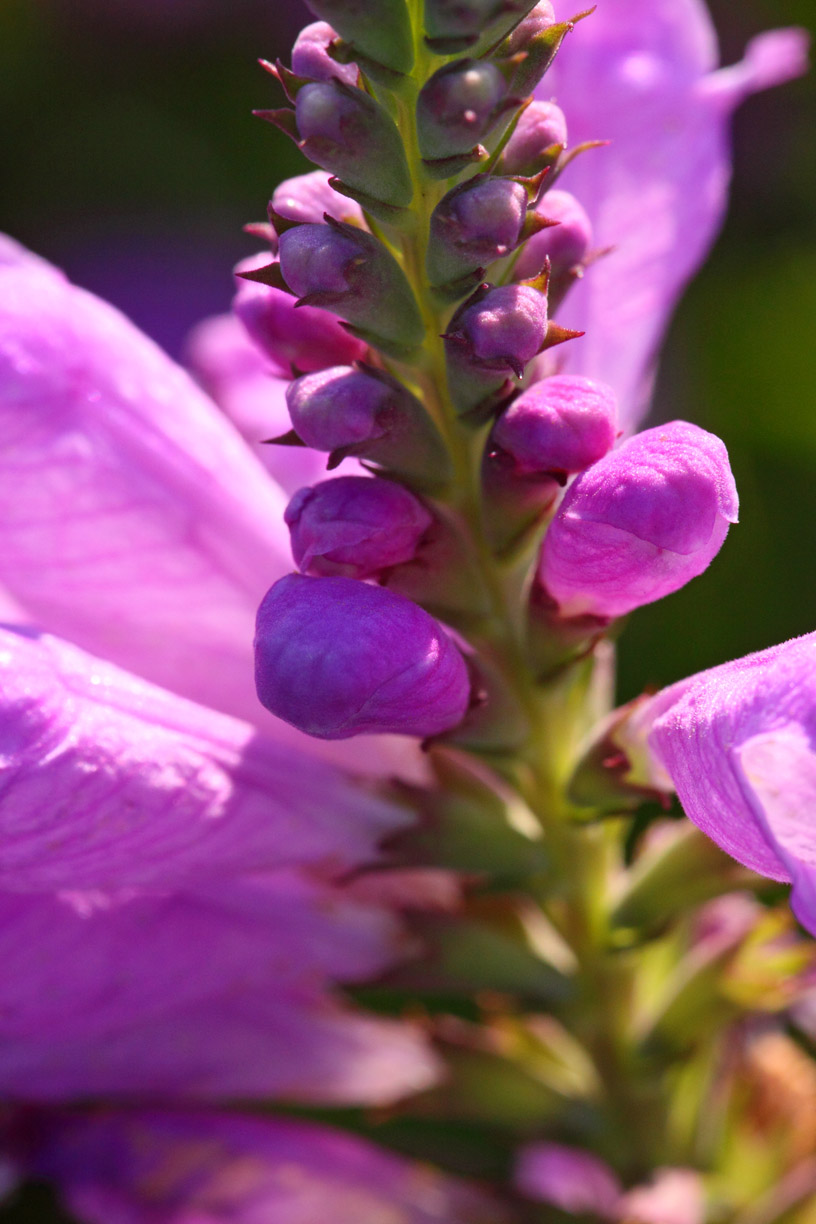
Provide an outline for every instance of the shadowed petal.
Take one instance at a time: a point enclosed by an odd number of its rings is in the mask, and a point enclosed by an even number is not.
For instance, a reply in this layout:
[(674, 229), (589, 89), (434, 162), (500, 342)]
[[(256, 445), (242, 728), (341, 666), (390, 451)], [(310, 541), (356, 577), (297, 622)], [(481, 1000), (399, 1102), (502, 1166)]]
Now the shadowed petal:
[(68, 1114), (33, 1124), (30, 1131), (30, 1165), (34, 1174), (56, 1180), (71, 1210), (86, 1224), (316, 1224), (504, 1224), (506, 1214), (486, 1193), (426, 1167), (392, 1155), (363, 1140), (324, 1127), (288, 1120), (242, 1118), (233, 1114), (166, 1112)]
[(329, 765), (259, 736), (250, 726), (178, 698), (56, 639), (0, 630), (0, 830), (0, 887), (10, 890), (161, 888), (230, 871), (306, 862), (349, 866), (371, 858), (378, 839), (406, 822), (407, 812), (377, 800)]

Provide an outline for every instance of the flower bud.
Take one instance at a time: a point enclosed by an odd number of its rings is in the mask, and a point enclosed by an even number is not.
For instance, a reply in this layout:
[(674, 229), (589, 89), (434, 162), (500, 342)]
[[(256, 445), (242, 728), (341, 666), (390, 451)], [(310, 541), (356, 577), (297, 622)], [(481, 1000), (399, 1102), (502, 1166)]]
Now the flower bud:
[(307, 84), (298, 91), (295, 106), (295, 115), (303, 153), (314, 163), (342, 179), (345, 184), (375, 200), (396, 208), (407, 206), (412, 201), (413, 189), (402, 140), (396, 125), (383, 107), (364, 91), (333, 79)]
[(293, 557), (301, 572), (317, 575), (367, 578), (414, 558), (420, 539), (432, 523), (432, 518), (421, 502), (400, 485), (391, 481), (350, 475), (298, 490), (288, 505), (284, 517), (290, 529)]
[(536, 0), (425, 0), (425, 25), (426, 39), (431, 49), (440, 54), (453, 54), (482, 41), (486, 35), (491, 41), (498, 41), (533, 5)]
[(338, 460), (347, 456), (363, 457), (409, 479), (419, 487), (444, 483), (449, 476), (449, 461), (443, 441), (421, 404), (398, 382), (381, 371), (337, 367), (296, 379), (287, 390), (286, 397), (293, 428), (307, 447), (332, 453)]
[(515, 285), (496, 287), (484, 285), (455, 313), (445, 337), (449, 389), (457, 411), (463, 414), (471, 411), (510, 390), (509, 375), (522, 376), (526, 365), (542, 350), (547, 334), (547, 296), (530, 286)]
[(730, 523), (737, 521), (738, 498), (725, 447), (717, 437), (687, 422), (676, 421), (636, 435), (579, 476), (568, 491), (548, 531), (541, 556), (539, 577), (548, 594), (558, 603), (561, 617), (593, 616), (617, 617), (674, 591), (705, 570), (724, 542)]
[(425, 331), (412, 289), (395, 259), (375, 237), (353, 226), (327, 219), (327, 224), (304, 224), (287, 231), (280, 238), (280, 265), (287, 285), (305, 303), (334, 311), (360, 330), (366, 340), (399, 355), (421, 343)]
[(338, 38), (336, 32), (327, 22), (316, 22), (306, 26), (300, 31), (292, 50), (292, 70), (296, 76), (315, 81), (337, 79), (352, 87), (356, 85), (359, 73), (355, 63), (341, 64), (330, 57), (327, 49), (330, 43)]
[(330, 176), (321, 169), (307, 174), (294, 177), (281, 182), (275, 190), (270, 201), (270, 212), (278, 217), (297, 223), (322, 223), (326, 214), (337, 220), (360, 226), (364, 225), (362, 208), (356, 202), (338, 193), (329, 184)]
[(522, 393), (498, 419), (492, 433), (492, 441), (515, 459), (519, 472), (548, 474), (562, 477), (582, 471), (602, 459), (613, 446), (617, 433), (617, 403), (611, 388), (581, 376), (555, 376), (535, 384)]
[(263, 706), (306, 733), (325, 739), (342, 739), (361, 734), (394, 733), (426, 737), (451, 729), (462, 720), (470, 701), (470, 682), (463, 657), (439, 624), (416, 604), (391, 591), (347, 578), (310, 578), (292, 574), (278, 581), (268, 592), (258, 612), (256, 640), (256, 687)]
[(563, 39), (572, 26), (569, 21), (557, 22), (550, 0), (542, 0), (512, 31), (495, 52), (496, 59), (515, 59), (515, 69), (512, 76), (512, 89), (517, 96), (522, 97), (532, 93), (552, 63)]
[(488, 133), (502, 112), (507, 94), (505, 78), (497, 67), (489, 62), (463, 59), (440, 68), (423, 86), (417, 102), (417, 124), (420, 152), (424, 159), (434, 162), (469, 154)]
[(365, 56), (397, 73), (409, 73), (414, 62), (412, 32), (405, 0), (308, 0), (308, 5), (317, 16), (330, 23), (343, 39), (352, 44)]
[[(290, 367), (305, 371), (319, 370), (326, 366), (355, 361), (366, 356), (367, 345), (345, 330), (338, 319), (324, 310), (308, 306), (298, 309), (294, 298), (283, 290), (250, 281), (242, 281), (233, 302), (233, 309), (253, 341), (282, 369)], [(237, 267), (256, 267), (258, 261), (254, 257)]]
[(436, 207), (431, 218), (427, 265), (428, 274), (432, 284), (443, 285), (481, 269), (512, 251), (521, 240), (529, 201), (527, 189), (513, 180), (484, 175), (478, 175), (449, 192)]
[(554, 147), (564, 147), (567, 143), (567, 126), (563, 111), (554, 102), (534, 100), (523, 112), (503, 152), (501, 160), (501, 172), (505, 174), (534, 175), (552, 160), (544, 157), (545, 151)]
[(544, 195), (536, 209), (537, 213), (556, 223), (536, 233), (527, 241), (516, 262), (513, 275), (515, 280), (524, 280), (535, 276), (541, 271), (546, 259), (550, 259), (552, 288), (557, 292), (562, 281), (585, 260), (592, 243), (592, 225), (587, 213), (577, 199), (569, 193), (561, 190), (552, 190)]

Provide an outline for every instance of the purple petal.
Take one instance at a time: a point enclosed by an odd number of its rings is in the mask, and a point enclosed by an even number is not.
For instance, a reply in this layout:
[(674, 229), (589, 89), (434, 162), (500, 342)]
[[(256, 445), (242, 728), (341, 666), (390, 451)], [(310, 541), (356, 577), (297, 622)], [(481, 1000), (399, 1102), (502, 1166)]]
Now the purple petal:
[(168, 358), (112, 308), (70, 284), (55, 271), (26, 265), (0, 269), (0, 412), (6, 441), (0, 461), (0, 517), (4, 546), (0, 555), (0, 579), (29, 614), (48, 628), (181, 694), (243, 716), (257, 717), (248, 653), (254, 609), (269, 581), (288, 567), (288, 543), (282, 519), (284, 498), (219, 411)]
[(529, 1197), (544, 1202), (570, 1214), (589, 1214), (603, 1218), (616, 1219), (621, 1195), (621, 1186), (613, 1170), (597, 1157), (580, 1149), (552, 1143), (534, 1143), (521, 1150), (515, 1180), (520, 1190)]
[(10, 890), (160, 888), (231, 871), (307, 861), (349, 866), (372, 858), (378, 839), (405, 822), (405, 812), (375, 799), (331, 767), (290, 747), (263, 740), (250, 726), (173, 696), (55, 639), (0, 631), (0, 666), (2, 673), (0, 764), (0, 887)]
[[(679, 294), (704, 259), (719, 228), (725, 210), (730, 172), (728, 121), (732, 110), (747, 94), (799, 75), (805, 68), (807, 35), (801, 30), (780, 30), (752, 42), (742, 65), (716, 73), (717, 45), (711, 21), (701, 0), (605, 0), (592, 15), (577, 26), (541, 87), (541, 97), (554, 96), (565, 113), (572, 143), (598, 139), (611, 140), (610, 147), (582, 155), (570, 167), (564, 183), (589, 212), (598, 248), (614, 247), (573, 290), (558, 322), (586, 331), (586, 336), (563, 351), (564, 369), (609, 382), (618, 393), (624, 425), (632, 430), (647, 410), (657, 351)], [(568, 18), (575, 9), (559, 0), (559, 17)]]
[(794, 882), (794, 908), (803, 924), (816, 931), (816, 831), (812, 820), (816, 791), (816, 634), (811, 634), (686, 679), (658, 694), (644, 709), (644, 726), (652, 725), (649, 745), (670, 775), (688, 817), (738, 861), (764, 875)]
[(305, 883), (286, 873), (186, 894), (103, 903), (86, 893), (64, 898), (0, 896), (0, 939), (8, 968), (0, 985), (0, 1086), (7, 1097), (32, 1101), (56, 1101), (116, 1094), (138, 1097), (274, 1096), (319, 1102), (384, 1103), (429, 1085), (438, 1067), (420, 1032), (411, 1025), (362, 1017), (333, 1001), (326, 990), (337, 980), (360, 980), (378, 974), (406, 952), (398, 926), (388, 914), (345, 897), (342, 892)]
[(318, 1221), (343, 1224), (504, 1224), (506, 1213), (476, 1188), (382, 1150), (366, 1141), (322, 1126), (296, 1121), (203, 1112), (107, 1112), (84, 1115), (75, 1113), (41, 1121), (29, 1143), (29, 1166), (35, 1175), (57, 1182), (70, 1209), (86, 1224), (307, 1224)]

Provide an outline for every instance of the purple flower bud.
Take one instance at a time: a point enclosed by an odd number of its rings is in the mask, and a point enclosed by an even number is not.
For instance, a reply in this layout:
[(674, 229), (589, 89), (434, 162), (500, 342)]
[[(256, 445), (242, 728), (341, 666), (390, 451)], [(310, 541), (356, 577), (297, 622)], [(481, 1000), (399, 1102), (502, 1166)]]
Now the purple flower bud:
[(294, 177), (281, 182), (274, 192), (270, 204), (270, 210), (279, 216), (297, 223), (322, 223), (326, 214), (337, 220), (364, 226), (363, 213), (359, 204), (335, 191), (329, 184), (329, 176), (325, 171), (318, 170), (307, 174)]
[(554, 102), (535, 100), (524, 110), (502, 154), (501, 169), (504, 174), (536, 174), (546, 163), (542, 156), (546, 150), (554, 146), (565, 146), (567, 142), (567, 129), (565, 115)]
[(577, 199), (568, 192), (553, 189), (544, 195), (536, 210), (539, 215), (557, 223), (540, 231), (528, 240), (521, 252), (515, 266), (513, 275), (516, 280), (522, 280), (536, 276), (542, 269), (546, 259), (550, 259), (552, 280), (557, 282), (585, 259), (592, 243), (592, 225), (587, 213)]
[(327, 49), (330, 43), (338, 38), (336, 31), (327, 22), (315, 22), (302, 29), (295, 42), (292, 51), (292, 70), (296, 76), (317, 81), (338, 79), (350, 86), (356, 86), (358, 71), (356, 64), (340, 64), (330, 57)]
[(725, 447), (717, 437), (687, 422), (676, 421), (636, 435), (578, 477), (566, 495), (546, 535), (538, 574), (548, 594), (557, 601), (561, 616), (617, 617), (674, 591), (705, 570), (724, 542), (730, 524), (737, 521), (738, 498)]
[(492, 441), (514, 458), (520, 472), (565, 475), (580, 472), (602, 459), (613, 446), (617, 433), (617, 403), (611, 388), (580, 376), (555, 376), (535, 384), (522, 393), (499, 418), (493, 430)]
[(541, 351), (547, 332), (547, 299), (545, 294), (530, 286), (511, 285), (490, 288), (478, 293), (453, 317), (446, 339), (449, 345), (464, 348), (470, 361), (493, 370), (510, 371), (521, 377), (527, 364)]
[(423, 86), (417, 102), (417, 120), (420, 151), (423, 158), (434, 161), (467, 154), (483, 139), (498, 118), (507, 94), (506, 82), (500, 70), (490, 62), (464, 59), (440, 68)]
[(394, 207), (405, 207), (412, 201), (413, 187), (401, 137), (395, 124), (385, 109), (364, 91), (332, 79), (308, 84), (298, 91), (295, 106), (296, 123), (301, 139), (301, 149), (310, 160), (343, 180), (349, 187)]
[(425, 30), (427, 40), (432, 49), (441, 54), (455, 53), (479, 42), (487, 28), (490, 41), (496, 41), (532, 7), (534, 0), (425, 0)]
[(521, 22), (517, 24), (501, 47), (501, 53), (510, 56), (529, 50), (530, 43), (536, 38), (547, 32), (557, 21), (551, 0), (540, 0)]
[(343, 39), (354, 45), (365, 56), (397, 73), (409, 73), (414, 62), (412, 30), (405, 0), (307, 0), (308, 5), (317, 16), (331, 23)]
[(278, 581), (268, 592), (258, 612), (256, 640), (256, 687), (263, 706), (306, 733), (325, 739), (342, 739), (361, 734), (394, 733), (426, 737), (451, 729), (461, 721), (470, 701), (470, 683), (463, 657), (441, 626), (415, 603), (391, 591), (347, 578), (310, 578), (292, 574)]
[(427, 261), (428, 274), (433, 284), (444, 284), (481, 269), (515, 249), (521, 239), (529, 201), (527, 190), (520, 184), (511, 180), (485, 175), (479, 175), (449, 192), (432, 213)]
[[(293, 366), (301, 370), (312, 371), (361, 359), (366, 355), (367, 345), (347, 332), (336, 317), (316, 307), (297, 308), (295, 299), (285, 291), (250, 281), (241, 281), (232, 307), (256, 345), (282, 368)], [(239, 265), (239, 269), (257, 267), (258, 260), (253, 258)]]
[(424, 326), (411, 288), (395, 259), (374, 236), (353, 226), (329, 220), (327, 224), (304, 224), (287, 231), (280, 238), (280, 259), (282, 274), (289, 288), (308, 304), (332, 310), (370, 335), (372, 343), (409, 348), (422, 342)]
[(291, 383), (285, 395), (294, 430), (307, 446), (317, 450), (364, 457), (411, 479), (414, 484), (443, 483), (449, 474), (447, 453), (441, 438), (421, 404), (403, 386), (380, 371), (365, 372), (347, 367), (337, 367), (305, 376)]
[(339, 478), (298, 491), (289, 503), (284, 518), (290, 529), (293, 556), (301, 572), (319, 575), (361, 578), (373, 577), (385, 569), (409, 561), (415, 556), (420, 539), (432, 524), (432, 518), (421, 502), (400, 485), (387, 480), (350, 476)]

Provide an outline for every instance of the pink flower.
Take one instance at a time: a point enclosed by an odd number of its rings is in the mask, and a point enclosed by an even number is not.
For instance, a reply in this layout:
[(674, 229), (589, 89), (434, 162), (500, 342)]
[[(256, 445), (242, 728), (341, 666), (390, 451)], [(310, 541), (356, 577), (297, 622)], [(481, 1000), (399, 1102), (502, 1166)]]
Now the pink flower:
[[(632, 430), (647, 410), (659, 344), (679, 295), (704, 258), (718, 230), (725, 211), (730, 168), (727, 127), (733, 110), (747, 95), (800, 75), (806, 68), (808, 37), (803, 30), (781, 30), (761, 35), (750, 43), (744, 61), (735, 67), (719, 70), (715, 31), (702, 0), (601, 0), (592, 16), (580, 22), (537, 93), (543, 98), (555, 98), (566, 116), (571, 146), (587, 140), (610, 140), (610, 147), (584, 154), (571, 165), (562, 182), (590, 215), (596, 248), (614, 250), (594, 265), (559, 313), (559, 323), (586, 331), (585, 337), (563, 350), (564, 369), (608, 382), (618, 395), (624, 426)], [(559, 0), (558, 18), (572, 17), (575, 8)]]

